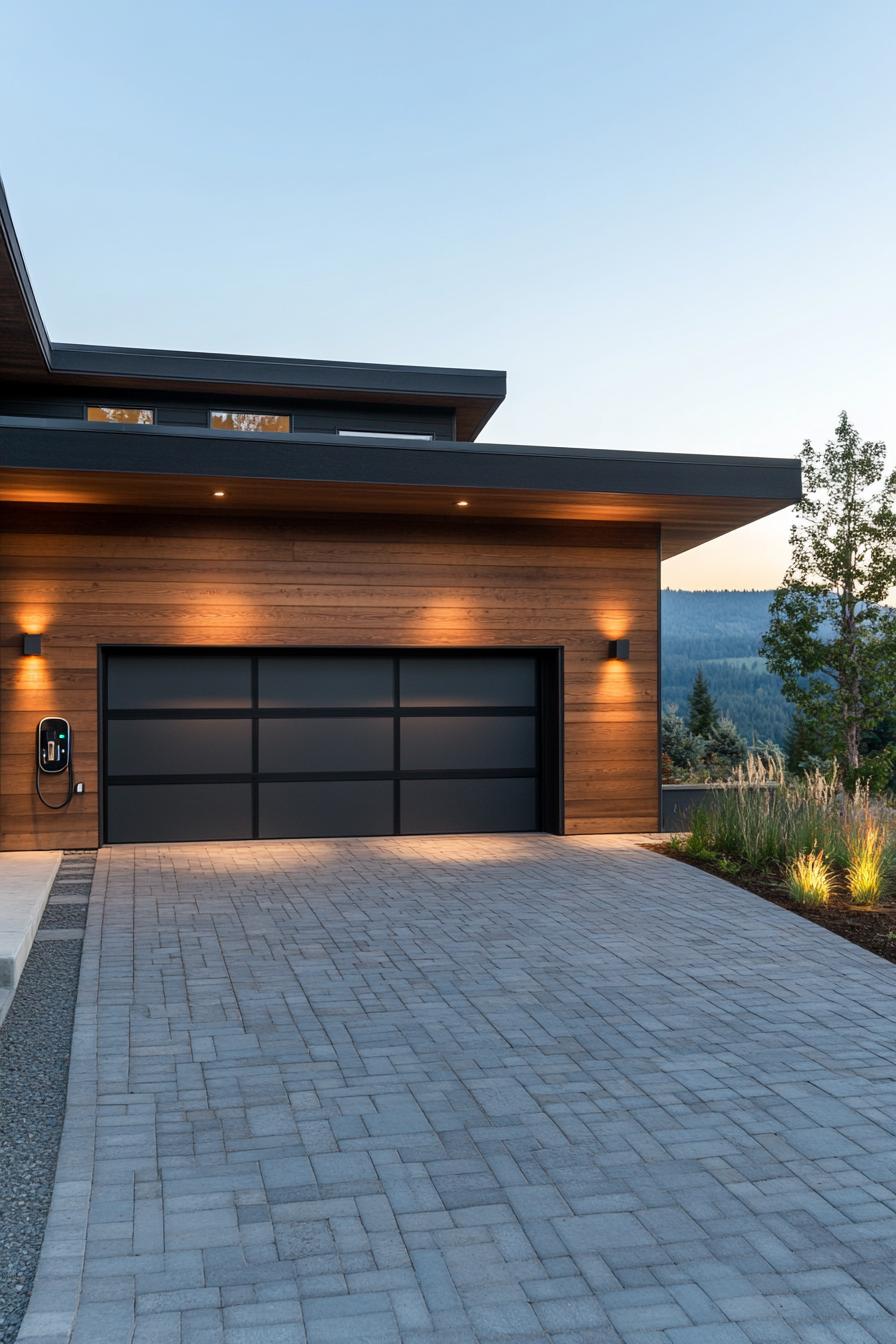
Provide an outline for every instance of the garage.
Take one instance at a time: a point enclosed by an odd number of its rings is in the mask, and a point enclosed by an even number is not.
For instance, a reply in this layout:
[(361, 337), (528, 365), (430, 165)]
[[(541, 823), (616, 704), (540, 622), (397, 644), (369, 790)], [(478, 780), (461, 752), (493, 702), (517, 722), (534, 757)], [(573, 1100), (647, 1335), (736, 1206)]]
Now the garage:
[(106, 650), (102, 674), (105, 841), (115, 843), (550, 830), (559, 830), (560, 802), (559, 651), (517, 651), (150, 650), (142, 648)]

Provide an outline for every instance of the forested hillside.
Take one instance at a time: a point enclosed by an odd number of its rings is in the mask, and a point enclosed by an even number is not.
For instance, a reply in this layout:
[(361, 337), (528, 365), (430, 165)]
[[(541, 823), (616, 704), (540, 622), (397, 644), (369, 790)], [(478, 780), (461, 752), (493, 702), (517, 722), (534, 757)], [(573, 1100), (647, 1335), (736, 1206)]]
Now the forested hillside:
[(686, 716), (688, 698), (697, 668), (701, 666), (719, 710), (729, 715), (748, 742), (770, 738), (782, 744), (790, 721), (791, 709), (781, 694), (779, 679), (769, 673), (757, 653), (759, 642), (768, 625), (768, 607), (773, 595), (771, 591), (688, 591), (667, 589), (662, 592), (662, 677), (664, 706), (675, 706)]

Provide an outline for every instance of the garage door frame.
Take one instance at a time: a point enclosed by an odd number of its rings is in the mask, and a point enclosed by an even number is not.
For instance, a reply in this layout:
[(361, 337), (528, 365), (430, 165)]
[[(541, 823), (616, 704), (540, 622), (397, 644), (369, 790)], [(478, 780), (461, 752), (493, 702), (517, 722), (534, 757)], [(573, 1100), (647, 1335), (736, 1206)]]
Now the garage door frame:
[[(471, 646), (445, 648), (434, 646), (261, 646), (105, 644), (98, 646), (99, 781), (99, 843), (109, 844), (107, 829), (109, 812), (108, 725), (113, 718), (250, 719), (252, 726), (254, 769), (249, 777), (241, 775), (239, 781), (252, 783), (252, 838), (259, 838), (258, 792), (264, 777), (258, 769), (258, 724), (264, 718), (316, 717), (314, 711), (259, 708), (258, 702), (257, 661), (253, 661), (253, 706), (249, 709), (109, 711), (107, 693), (109, 659), (119, 653), (145, 656), (196, 655), (212, 658), (223, 655), (257, 658), (302, 656), (353, 657), (385, 656), (395, 660), (396, 672), (399, 658), (531, 657), (536, 660), (537, 686), (535, 713), (537, 750), (535, 771), (501, 771), (496, 769), (445, 771), (379, 770), (374, 777), (395, 780), (395, 820), (399, 828), (398, 785), (400, 779), (493, 778), (520, 776), (536, 779), (538, 831), (560, 834), (564, 833), (563, 760), (564, 742), (563, 646)], [(400, 719), (419, 715), (497, 715), (515, 712), (495, 706), (413, 710), (399, 706), (396, 694), (394, 707), (377, 711), (376, 716), (393, 717), (397, 741)], [(276, 775), (278, 780), (332, 780), (340, 772), (295, 772), (293, 776)], [(146, 782), (189, 782), (199, 780), (198, 775), (145, 776)], [(346, 717), (371, 715), (370, 709), (340, 711)], [(364, 772), (345, 772), (345, 778), (358, 779)], [(219, 782), (229, 778), (219, 774)]]

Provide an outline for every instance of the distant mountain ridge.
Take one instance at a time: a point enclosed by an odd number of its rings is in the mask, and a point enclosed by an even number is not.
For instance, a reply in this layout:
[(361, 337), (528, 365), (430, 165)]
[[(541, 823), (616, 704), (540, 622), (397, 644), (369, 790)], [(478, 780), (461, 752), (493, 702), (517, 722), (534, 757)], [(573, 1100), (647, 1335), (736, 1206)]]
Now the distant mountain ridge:
[(664, 706), (675, 706), (686, 716), (689, 695), (697, 668), (701, 668), (720, 711), (730, 716), (748, 741), (770, 739), (783, 744), (791, 719), (791, 708), (781, 693), (779, 678), (770, 673), (758, 653), (759, 643), (768, 626), (773, 590), (742, 590), (696, 591), (668, 589), (662, 590), (662, 696)]

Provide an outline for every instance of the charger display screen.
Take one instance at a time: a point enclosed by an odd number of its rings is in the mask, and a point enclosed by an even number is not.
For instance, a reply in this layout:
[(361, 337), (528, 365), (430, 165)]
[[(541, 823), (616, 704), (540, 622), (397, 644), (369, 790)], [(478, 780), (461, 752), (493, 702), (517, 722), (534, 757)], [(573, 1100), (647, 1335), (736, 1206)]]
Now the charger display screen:
[(61, 773), (69, 766), (71, 736), (68, 721), (62, 718), (47, 717), (41, 720), (38, 727), (37, 756), (38, 768), (45, 773)]

